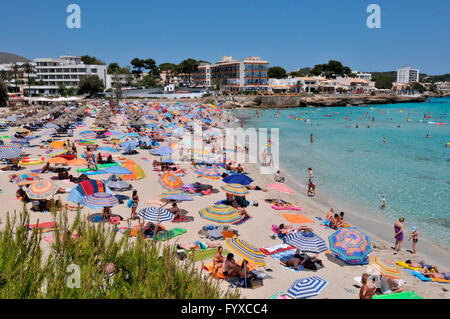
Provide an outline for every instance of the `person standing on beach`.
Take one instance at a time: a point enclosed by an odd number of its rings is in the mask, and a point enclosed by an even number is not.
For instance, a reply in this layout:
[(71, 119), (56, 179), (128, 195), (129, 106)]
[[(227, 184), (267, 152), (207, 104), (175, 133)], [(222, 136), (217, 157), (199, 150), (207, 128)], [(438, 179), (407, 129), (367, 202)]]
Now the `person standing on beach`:
[(309, 182), (313, 182), (314, 176), (312, 169), (313, 168), (308, 168), (309, 178)]
[(131, 215), (131, 219), (133, 220), (137, 219), (136, 215), (136, 211), (138, 206), (139, 201), (139, 197), (136, 189), (133, 189), (132, 194)]
[(395, 234), (394, 236), (396, 240), (395, 245), (395, 250), (398, 252), (400, 252), (403, 239), (403, 222), (406, 220), (402, 217), (394, 224), (394, 228)]
[(414, 257), (416, 254), (416, 245), (418, 241), (418, 230), (416, 226), (415, 225), (412, 229), (412, 233), (409, 239), (409, 241), (413, 240), (412, 244), (413, 252)]
[(263, 159), (262, 164), (264, 166), (266, 166), (267, 156), (267, 151), (265, 147), (262, 153), (262, 161)]

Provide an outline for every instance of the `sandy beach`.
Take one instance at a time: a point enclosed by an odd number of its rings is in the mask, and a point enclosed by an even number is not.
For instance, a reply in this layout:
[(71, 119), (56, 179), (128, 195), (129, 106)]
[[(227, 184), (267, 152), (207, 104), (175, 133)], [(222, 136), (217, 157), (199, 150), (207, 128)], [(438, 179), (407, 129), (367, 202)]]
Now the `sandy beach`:
[[(254, 289), (241, 289), (241, 298), (259, 298), (266, 299), (281, 291), (286, 291), (295, 280), (313, 275), (318, 275), (329, 282), (321, 294), (312, 298), (328, 298), (359, 299), (359, 289), (354, 277), (359, 277), (366, 271), (367, 265), (352, 266), (320, 252), (318, 256), (325, 267), (315, 272), (304, 270), (296, 272), (282, 268), (279, 261), (269, 256), (265, 258), (266, 266), (259, 270), (273, 269), (265, 275), (264, 286)], [(417, 262), (423, 260), (430, 264), (435, 264), (445, 271), (450, 267), (449, 254), (448, 250), (421, 239), (417, 256), (405, 251), (411, 247), (406, 238), (401, 253), (393, 256), (393, 225), (389, 225), (377, 220), (371, 220), (354, 212), (346, 212), (346, 219), (352, 226), (356, 226), (371, 237), (373, 253), (392, 262), (410, 259)], [(277, 198), (278, 193), (271, 190), (267, 192), (253, 190), (245, 197), (251, 202), (255, 200), (260, 204), (256, 207), (249, 205), (246, 210), (254, 217), (242, 224), (231, 227), (239, 231), (239, 238), (248, 241), (259, 248), (281, 244), (281, 240), (272, 238), (273, 233), (271, 229), (272, 224), (288, 223), (280, 214), (295, 212), (274, 210), (264, 200), (270, 198)], [(178, 227), (187, 229), (186, 233), (165, 243), (172, 245), (178, 243), (190, 243), (204, 239), (198, 232), (205, 226), (213, 224), (199, 217), (198, 211), (225, 198), (225, 193), (219, 189), (223, 183), (221, 179), (215, 180), (199, 177), (190, 167), (191, 163), (182, 163), (178, 165), (188, 173), (181, 178), (184, 184), (199, 182), (212, 185), (218, 191), (206, 196), (196, 196), (194, 201), (183, 202), (178, 205), (192, 220), (185, 223), (165, 223), (167, 229)], [(308, 198), (300, 186), (284, 171), (287, 185), (291, 186), (296, 192), (292, 195), (281, 194), (281, 198), (302, 207), (302, 214), (314, 221), (307, 225), (328, 244), (328, 238), (335, 230), (322, 228), (317, 217), (324, 218), (332, 204), (332, 199), (325, 196), (316, 198)], [(153, 169), (152, 162), (142, 158), (159, 160), (159, 156), (151, 155), (148, 150), (138, 149), (138, 155), (124, 155), (112, 154), (115, 160), (122, 156), (131, 159), (144, 170), (146, 178), (135, 181), (129, 181), (138, 192), (140, 199), (138, 210), (151, 206), (150, 201), (158, 199), (160, 194), (165, 191), (158, 182), (159, 176)], [(0, 211), (0, 217), (4, 224), (8, 215), (22, 210), (22, 202), (15, 197), (17, 186), (9, 181), (8, 176), (14, 172), (0, 171), (0, 186), (3, 205)], [(400, 269), (401, 278), (406, 282), (407, 290), (412, 290), (425, 298), (449, 298), (448, 292), (442, 291), (446, 284), (431, 282), (424, 282)], [(259, 164), (244, 164), (245, 170), (254, 181), (251, 185), (257, 185), (263, 188), (268, 184), (273, 183), (273, 175), (261, 175)], [(130, 210), (125, 203), (112, 208), (113, 214), (118, 214), (124, 218), (119, 226), (138, 225), (139, 221), (126, 221), (130, 216)], [(44, 158), (46, 149), (40, 147), (44, 138), (42, 137), (31, 142), (34, 147), (23, 149), (32, 158)], [(53, 221), (50, 213), (31, 212), (31, 223), (46, 222)], [(94, 118), (89, 117), (85, 119), (84, 127), (76, 127), (72, 141), (79, 139), (79, 133), (89, 129), (94, 122)], [(121, 114), (111, 119), (117, 124), (116, 130), (124, 130), (125, 115)], [(27, 166), (16, 174), (28, 173), (33, 169), (39, 169), (42, 165)], [(56, 181), (59, 186), (65, 188), (74, 188), (76, 184), (64, 181)], [(84, 216), (99, 212), (86, 207), (81, 211)], [(68, 194), (57, 194), (54, 199), (60, 198), (66, 204)], [(220, 285), (224, 290), (229, 289), (230, 283), (221, 280)], [(13, 136), (16, 128), (10, 128), (3, 135)], [(38, 175), (43, 179), (48, 179), (54, 174), (47, 173)], [(109, 175), (94, 175), (93, 179), (106, 179)], [(78, 154), (84, 153), (84, 147), (77, 145)], [(76, 212), (69, 212), (69, 221), (73, 220)], [(131, 196), (131, 190), (117, 194)], [(43, 248), (49, 248), (49, 243), (42, 241)], [(72, 167), (70, 174), (76, 174), (76, 168)], [(202, 263), (211, 260), (196, 263), (201, 270)], [(225, 241), (218, 241), (225, 247)]]

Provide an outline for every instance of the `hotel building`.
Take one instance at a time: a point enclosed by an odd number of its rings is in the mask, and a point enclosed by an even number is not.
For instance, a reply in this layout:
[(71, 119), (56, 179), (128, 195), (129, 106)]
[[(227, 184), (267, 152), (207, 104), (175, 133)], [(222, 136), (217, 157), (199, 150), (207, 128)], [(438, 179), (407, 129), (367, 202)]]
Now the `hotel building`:
[(42, 81), (44, 85), (31, 86), (31, 93), (50, 94), (56, 94), (61, 83), (67, 87), (77, 88), (81, 78), (88, 75), (97, 75), (103, 83), (107, 90), (110, 86), (110, 81), (108, 81), (107, 70), (106, 65), (90, 65), (84, 64), (79, 56), (61, 56), (61, 58), (36, 58), (34, 61), (36, 73), (36, 81)]
[(218, 84), (222, 91), (243, 91), (247, 90), (266, 91), (269, 89), (268, 80), (268, 68), (269, 62), (260, 59), (260, 57), (248, 57), (243, 60), (235, 60), (230, 56), (224, 56), (221, 61), (214, 64), (200, 64), (197, 72), (192, 75), (193, 84), (197, 87), (214, 87)]
[(410, 83), (419, 82), (419, 70), (417, 69), (412, 69), (409, 67), (407, 67), (406, 66), (401, 69), (397, 70), (397, 83)]

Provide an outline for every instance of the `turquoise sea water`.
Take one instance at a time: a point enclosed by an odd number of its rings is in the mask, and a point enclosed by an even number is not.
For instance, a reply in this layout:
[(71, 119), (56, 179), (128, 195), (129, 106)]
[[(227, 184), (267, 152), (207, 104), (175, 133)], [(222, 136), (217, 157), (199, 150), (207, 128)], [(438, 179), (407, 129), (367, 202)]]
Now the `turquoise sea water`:
[[(418, 226), (421, 233), (436, 242), (450, 247), (450, 147), (444, 147), (450, 140), (450, 98), (432, 99), (425, 103), (411, 103), (362, 107), (304, 108), (280, 109), (281, 117), (274, 117), (274, 110), (265, 110), (259, 119), (252, 116), (254, 110), (242, 111), (238, 114), (245, 117), (245, 127), (280, 128), (280, 165), (287, 170), (302, 185), (306, 185), (308, 167), (313, 168), (317, 192), (324, 192), (335, 200), (335, 212), (346, 207), (392, 222), (402, 216), (406, 218), (406, 226), (409, 234), (411, 226)], [(381, 211), (381, 199), (385, 193), (387, 208)], [(428, 122), (443, 122), (448, 124), (441, 126)], [(310, 143), (310, 133), (314, 134), (314, 144)], [(293, 115), (304, 120), (287, 117)], [(345, 120), (345, 115), (353, 121)], [(354, 128), (357, 122), (360, 128)], [(386, 136), (386, 145), (382, 142)], [(311, 122), (305, 123), (306, 117)]]

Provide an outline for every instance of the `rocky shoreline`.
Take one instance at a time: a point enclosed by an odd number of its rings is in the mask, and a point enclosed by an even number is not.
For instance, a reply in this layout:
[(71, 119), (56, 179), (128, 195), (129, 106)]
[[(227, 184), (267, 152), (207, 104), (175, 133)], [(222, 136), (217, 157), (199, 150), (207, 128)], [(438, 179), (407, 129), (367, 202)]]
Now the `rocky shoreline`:
[(419, 103), (427, 101), (428, 98), (423, 96), (418, 97), (408, 96), (384, 95), (363, 95), (360, 94), (356, 95), (323, 95), (301, 96), (263, 96), (254, 100), (253, 99), (252, 107), (261, 108), (271, 108), (276, 107), (280, 108), (299, 107), (321, 107), (360, 106), (380, 104), (411, 103)]

